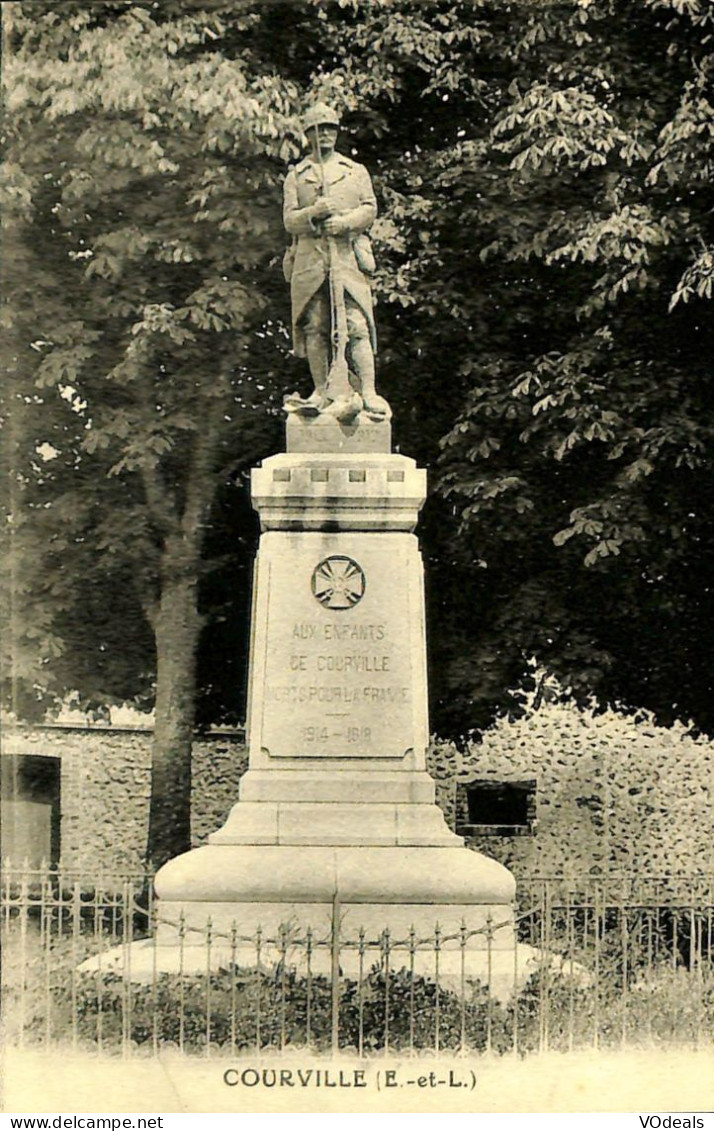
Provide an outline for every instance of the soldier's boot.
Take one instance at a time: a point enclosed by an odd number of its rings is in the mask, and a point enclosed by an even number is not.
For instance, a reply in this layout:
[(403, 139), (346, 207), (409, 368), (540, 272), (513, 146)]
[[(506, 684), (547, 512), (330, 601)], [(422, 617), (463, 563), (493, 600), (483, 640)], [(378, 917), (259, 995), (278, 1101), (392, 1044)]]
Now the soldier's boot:
[(369, 415), (380, 419), (391, 417), (391, 410), (387, 401), (377, 394), (375, 384), (375, 368), (374, 355), (368, 333), (360, 335), (351, 341), (351, 351), (353, 368), (359, 380), (359, 387), (364, 406), (364, 411)]

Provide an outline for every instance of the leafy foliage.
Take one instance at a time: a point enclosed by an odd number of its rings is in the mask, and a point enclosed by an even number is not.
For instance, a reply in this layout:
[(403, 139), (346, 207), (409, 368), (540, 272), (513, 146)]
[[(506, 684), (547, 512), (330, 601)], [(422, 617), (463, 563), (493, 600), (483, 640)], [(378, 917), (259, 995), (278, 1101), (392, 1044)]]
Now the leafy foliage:
[[(595, 987), (578, 961), (572, 972), (566, 963), (557, 971), (546, 966), (527, 979), (516, 996), (505, 1003), (489, 997), (485, 987), (471, 983), (465, 998), (405, 969), (391, 971), (388, 978), (375, 966), (361, 982), (343, 978), (340, 993), (340, 1049), (373, 1053), (426, 1050), (512, 1053), (515, 1046), (521, 1055), (549, 1048), (563, 1052), (592, 1046), (595, 1039), (605, 1048), (697, 1045), (712, 1019), (714, 992), (711, 979), (672, 965), (632, 966), (632, 982), (625, 994), (617, 981), (622, 952), (603, 957), (599, 983)], [(55, 1035), (68, 1033), (75, 1015), (77, 1037), (87, 1047), (117, 1048), (125, 1039), (141, 1050), (152, 1045), (178, 1047), (187, 1052), (204, 1052), (207, 1046), (240, 1051), (307, 1047), (324, 1053), (331, 1048), (331, 1001), (329, 980), (321, 976), (308, 979), (292, 970), (269, 973), (245, 970), (227, 970), (209, 977), (159, 975), (154, 985), (128, 985), (115, 975), (79, 979), (73, 1003), (67, 984), (53, 987)], [(24, 1037), (42, 1030), (41, 1007)]]
[[(145, 1043), (174, 1044), (193, 1052), (210, 1044), (240, 1050), (308, 1046), (318, 1050), (329, 1050), (331, 1037), (331, 985), (324, 976), (308, 977), (280, 967), (273, 973), (254, 970), (229, 970), (206, 977), (159, 975), (154, 986), (132, 986), (130, 1003), (122, 978), (105, 974), (101, 980), (82, 978), (76, 993), (77, 1032), (84, 1041), (94, 1043), (100, 1038), (110, 1046), (120, 1043), (128, 1025), (129, 1039), (140, 1046)], [(464, 1009), (457, 995), (420, 976), (412, 977), (407, 969), (392, 971), (387, 978), (378, 967), (372, 968), (361, 983), (347, 977), (340, 982), (340, 1045), (369, 1052), (386, 1049), (434, 1048), (438, 1014), (439, 1048), (460, 1048), (463, 1020), (469, 1048), (482, 1050), (486, 1047), (488, 1023), (505, 1043), (505, 1010), (493, 1001), (490, 1008), (484, 987), (472, 986)], [(57, 1002), (65, 1012), (72, 1006), (67, 991), (58, 987)]]
[[(225, 572), (237, 565), (211, 533), (221, 500), (243, 490), (247, 468), (276, 443), (276, 417), (288, 341), (276, 288), (275, 251), (281, 240), (277, 202), (295, 84), (266, 70), (259, 37), (250, 41), (257, 13), (234, 11), (228, 29), (217, 10), (158, 11), (146, 4), (15, 4), (7, 21), (10, 183), (8, 224), (14, 249), (7, 323), (14, 349), (8, 393), (11, 525), (8, 540), (15, 617), (9, 641), (15, 705), (27, 715), (31, 701), (78, 686), (89, 701), (135, 697), (149, 706), (156, 681), (156, 731), (150, 854), (156, 863), (188, 843), (188, 804), (198, 642), (208, 618), (225, 623)], [(255, 528), (244, 519), (237, 557), (243, 578)], [(244, 50), (222, 54), (216, 42), (246, 35)]]
[[(287, 347), (270, 262), (280, 237), (275, 203), (279, 189), (281, 130), (291, 84), (245, 77), (245, 64), (208, 49), (219, 36), (220, 17), (198, 10), (173, 19), (144, 5), (15, 4), (7, 25), (10, 126), (10, 232), (15, 241), (8, 318), (15, 348), (15, 381), (8, 387), (18, 524), (12, 546), (27, 580), (15, 591), (18, 600), (45, 592), (49, 617), (57, 614), (62, 595), (73, 617), (91, 578), (130, 587), (150, 622), (156, 617), (160, 570), (172, 537), (198, 555), (217, 495), (276, 440), (270, 413), (280, 390), (278, 372)], [(92, 664), (79, 674), (90, 695), (106, 699), (126, 693), (125, 681), (90, 686)], [(42, 639), (43, 652), (67, 652), (66, 631)], [(247, 13), (233, 21), (232, 34), (247, 30), (256, 18)], [(62, 572), (32, 542), (33, 537), (66, 563)], [(69, 674), (55, 667), (48, 684), (62, 690)], [(22, 421), (22, 401), (33, 403), (32, 419)], [(39, 303), (35, 280), (43, 279)]]
[[(288, 357), (279, 198), (285, 165), (299, 153), (298, 108), (307, 97), (325, 96), (345, 112), (347, 149), (370, 167), (381, 203), (377, 225), (381, 389), (394, 405), (397, 445), (440, 469), (421, 527), (428, 566), (433, 720), (442, 734), (486, 725), (533, 654), (577, 689), (651, 708), (664, 721), (683, 714), (711, 727), (711, 495), (712, 218), (711, 6), (697, 0), (596, 0), (559, 4), (514, 0), (284, 2), (40, 3), (6, 5), (7, 217), (9, 379), (5, 393), (13, 521), (5, 533), (14, 606), (9, 642), (15, 706), (25, 714), (73, 686), (90, 700), (153, 696), (153, 687), (183, 686), (181, 733), (158, 735), (163, 751), (182, 749), (182, 796), (187, 797), (185, 752), (199, 694), (199, 719), (234, 721), (241, 716), (248, 570), (256, 533), (245, 492), (246, 470), (280, 442), (276, 406), (302, 370)], [(165, 671), (161, 658), (180, 649), (190, 658), (183, 671)]]
[(459, 520), (458, 558), (463, 585), (481, 616), (478, 642), (456, 630), (465, 658), (446, 681), (474, 699), (497, 698), (524, 651), (535, 653), (579, 689), (655, 709), (663, 720), (692, 713), (705, 728), (711, 725), (704, 657), (709, 651), (711, 593), (704, 562), (712, 542), (707, 498), (712, 474), (710, 264), (713, 233), (707, 195), (714, 121), (708, 90), (714, 64), (709, 37), (713, 16), (709, 5), (608, 3), (511, 6), (513, 70), (499, 77), (500, 100), (479, 130), (475, 122), (446, 164), (439, 183), (454, 189), (436, 214), (440, 232), (459, 215), (469, 233), (465, 270), (480, 283), (464, 292), (458, 317), (463, 345), (452, 360), (471, 383), (456, 419), (443, 438), (440, 487)]

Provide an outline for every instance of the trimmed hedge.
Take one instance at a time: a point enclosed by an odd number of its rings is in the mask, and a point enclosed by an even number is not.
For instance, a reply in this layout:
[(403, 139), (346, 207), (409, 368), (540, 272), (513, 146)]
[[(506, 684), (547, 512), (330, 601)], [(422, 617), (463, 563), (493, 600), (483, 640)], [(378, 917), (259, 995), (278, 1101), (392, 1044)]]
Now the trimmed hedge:
[(472, 845), (510, 867), (519, 878), (551, 874), (570, 875), (628, 873), (653, 876), (675, 873), (714, 873), (714, 742), (683, 723), (660, 727), (648, 712), (602, 707), (594, 701), (582, 707), (552, 679), (538, 679), (538, 690), (517, 694), (518, 714), (500, 717), (490, 729), (460, 744), (434, 741), (428, 755), (429, 770), (437, 781), (437, 798), (451, 826), (457, 822), (465, 784), (474, 779), (501, 781), (537, 780), (536, 801), (537, 824), (534, 836), (474, 838)]

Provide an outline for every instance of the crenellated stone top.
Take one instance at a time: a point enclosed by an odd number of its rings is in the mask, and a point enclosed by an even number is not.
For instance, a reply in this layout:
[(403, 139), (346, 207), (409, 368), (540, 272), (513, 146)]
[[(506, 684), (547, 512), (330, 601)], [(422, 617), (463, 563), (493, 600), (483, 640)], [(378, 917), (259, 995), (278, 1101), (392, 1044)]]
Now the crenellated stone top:
[(413, 459), (397, 454), (362, 453), (288, 453), (272, 456), (252, 472), (252, 503), (259, 513), (263, 530), (367, 531), (371, 530), (411, 532), (416, 526), (420, 509), (426, 497), (426, 472), (418, 467)]

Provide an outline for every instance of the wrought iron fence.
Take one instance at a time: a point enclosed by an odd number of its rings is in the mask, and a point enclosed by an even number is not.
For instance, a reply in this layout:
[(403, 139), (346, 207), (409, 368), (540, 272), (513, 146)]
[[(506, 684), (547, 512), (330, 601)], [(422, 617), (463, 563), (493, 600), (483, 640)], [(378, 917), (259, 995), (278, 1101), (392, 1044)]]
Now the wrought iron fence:
[(348, 929), (337, 903), (323, 932), (291, 921), (273, 932), (242, 933), (239, 921), (220, 931), (211, 920), (166, 922), (152, 899), (150, 877), (107, 875), (89, 880), (60, 868), (16, 869), (5, 862), (2, 887), (4, 1026), (8, 1042), (63, 1043), (149, 1055), (167, 1046), (204, 1055), (296, 1047), (364, 1054), (419, 1050), (524, 1054), (533, 1051), (681, 1043), (699, 1047), (711, 1041), (714, 1028), (714, 877), (542, 877), (521, 882), (516, 920), (517, 947), (503, 948), (503, 924), (487, 916), (479, 930), (443, 930), (435, 920), (432, 932), (401, 935)]

